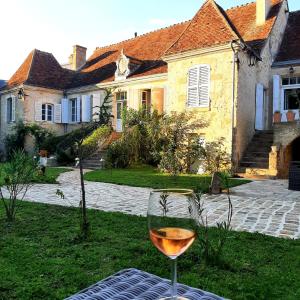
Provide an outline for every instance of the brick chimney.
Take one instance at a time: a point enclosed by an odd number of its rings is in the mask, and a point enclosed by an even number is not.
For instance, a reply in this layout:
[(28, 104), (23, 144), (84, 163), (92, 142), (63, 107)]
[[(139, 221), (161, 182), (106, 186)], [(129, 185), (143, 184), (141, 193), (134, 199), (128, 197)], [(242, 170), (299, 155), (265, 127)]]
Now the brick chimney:
[(72, 62), (72, 70), (77, 70), (81, 67), (86, 63), (86, 54), (87, 48), (78, 45), (74, 45), (76, 46), (73, 46), (73, 54), (71, 54), (69, 58), (69, 62), (73, 61)]
[(271, 7), (271, 0), (256, 0), (256, 25), (259, 26), (264, 25), (267, 19), (267, 17)]

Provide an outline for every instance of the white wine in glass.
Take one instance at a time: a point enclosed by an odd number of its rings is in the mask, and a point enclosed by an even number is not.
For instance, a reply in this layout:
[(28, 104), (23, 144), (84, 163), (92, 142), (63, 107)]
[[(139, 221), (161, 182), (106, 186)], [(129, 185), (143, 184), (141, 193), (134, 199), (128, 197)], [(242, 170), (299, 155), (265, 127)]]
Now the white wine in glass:
[(196, 215), (196, 208), (194, 200), (194, 195), (192, 190), (180, 189), (167, 189), (163, 190), (155, 190), (150, 193), (147, 216), (150, 239), (157, 249), (172, 260), (172, 282), (171, 297), (163, 298), (165, 300), (185, 300), (186, 298), (179, 297), (177, 294), (177, 258), (185, 252), (193, 243), (196, 237), (195, 227), (196, 223), (194, 217)]

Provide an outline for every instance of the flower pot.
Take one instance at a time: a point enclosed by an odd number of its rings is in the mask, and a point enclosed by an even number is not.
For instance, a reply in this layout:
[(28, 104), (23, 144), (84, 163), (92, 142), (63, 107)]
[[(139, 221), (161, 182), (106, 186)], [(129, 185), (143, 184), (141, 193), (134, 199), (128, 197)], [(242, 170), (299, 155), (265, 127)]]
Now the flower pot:
[(280, 123), (281, 122), (281, 118), (282, 116), (280, 112), (275, 112), (274, 115), (273, 119), (274, 123)]
[(46, 150), (40, 150), (39, 153), (40, 156), (43, 157), (47, 157), (48, 155), (48, 151)]
[(295, 113), (293, 111), (289, 111), (286, 113), (287, 121), (289, 122), (293, 122), (295, 119)]

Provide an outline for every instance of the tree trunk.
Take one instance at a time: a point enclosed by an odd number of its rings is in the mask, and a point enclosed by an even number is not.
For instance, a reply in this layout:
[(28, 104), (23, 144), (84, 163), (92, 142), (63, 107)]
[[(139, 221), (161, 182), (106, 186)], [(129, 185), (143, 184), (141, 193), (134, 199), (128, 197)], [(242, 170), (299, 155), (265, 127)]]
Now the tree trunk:
[(82, 197), (81, 201), (82, 219), (82, 224), (81, 229), (82, 237), (85, 239), (87, 239), (89, 235), (89, 223), (87, 219), (86, 201), (85, 192), (84, 176), (83, 171), (82, 161), (82, 157), (81, 148), (79, 151), (79, 160), (80, 178), (81, 187)]

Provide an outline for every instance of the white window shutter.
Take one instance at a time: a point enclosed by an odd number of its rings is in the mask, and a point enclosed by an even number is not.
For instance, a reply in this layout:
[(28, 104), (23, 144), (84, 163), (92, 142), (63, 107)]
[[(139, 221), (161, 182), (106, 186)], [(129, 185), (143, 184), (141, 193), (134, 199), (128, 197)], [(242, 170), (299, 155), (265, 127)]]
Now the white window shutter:
[(100, 107), (102, 104), (102, 100), (101, 102), (102, 98), (100, 93), (98, 94), (93, 94), (92, 109), (93, 120), (98, 120), (98, 116), (97, 114), (99, 113)]
[(280, 75), (274, 75), (273, 78), (273, 111), (274, 113), (281, 110), (280, 107), (281, 107), (280, 103), (281, 99), (281, 79)]
[(257, 84), (256, 89), (256, 114), (255, 129), (258, 130), (263, 130), (264, 128), (264, 111), (263, 113), (264, 107), (264, 88), (262, 84)]
[(76, 122), (79, 123), (80, 123), (81, 119), (80, 116), (81, 118), (81, 100), (78, 96), (76, 103)]
[(42, 103), (40, 102), (35, 102), (35, 121), (38, 122), (42, 122)]
[(201, 65), (199, 68), (199, 106), (202, 107), (208, 107), (209, 105), (209, 100), (210, 80), (210, 66), (208, 65)]
[(91, 97), (87, 95), (83, 95), (82, 98), (82, 122), (86, 122), (87, 123), (91, 121), (91, 110), (92, 112), (91, 103)]
[(15, 122), (16, 120), (16, 96), (12, 96), (12, 122)]
[(188, 73), (188, 96), (187, 105), (190, 107), (194, 107), (198, 106), (198, 80), (199, 76), (198, 67), (194, 67), (190, 69)]
[(69, 100), (67, 98), (63, 98), (61, 101), (61, 108), (62, 114), (61, 112), (62, 118), (61, 122), (66, 124), (69, 123)]
[(55, 104), (54, 107), (54, 122), (57, 123), (62, 123), (62, 105), (60, 104)]

